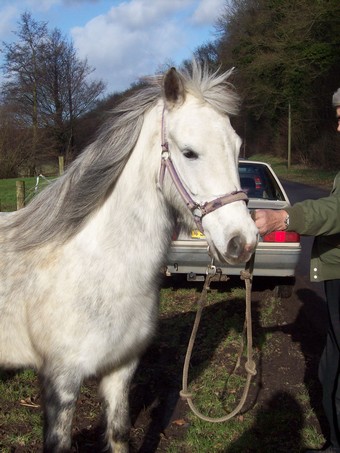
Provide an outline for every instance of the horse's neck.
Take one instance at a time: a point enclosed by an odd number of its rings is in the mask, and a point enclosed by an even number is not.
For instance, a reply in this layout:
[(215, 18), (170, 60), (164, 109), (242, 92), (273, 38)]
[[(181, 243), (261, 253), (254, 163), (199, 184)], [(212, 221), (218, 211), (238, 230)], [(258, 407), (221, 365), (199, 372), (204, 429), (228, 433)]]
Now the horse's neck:
[(165, 204), (157, 186), (157, 178), (161, 160), (161, 144), (160, 130), (155, 132), (156, 115), (154, 111), (146, 120), (136, 146), (129, 159), (111, 194), (101, 208), (95, 215), (85, 229), (85, 236), (89, 235), (95, 238), (95, 243), (99, 241), (103, 244), (108, 245), (113, 244), (115, 249), (120, 248), (124, 249), (133, 245), (135, 253), (138, 248), (144, 249), (148, 246), (162, 254), (169, 244), (173, 221), (169, 216), (169, 209)]

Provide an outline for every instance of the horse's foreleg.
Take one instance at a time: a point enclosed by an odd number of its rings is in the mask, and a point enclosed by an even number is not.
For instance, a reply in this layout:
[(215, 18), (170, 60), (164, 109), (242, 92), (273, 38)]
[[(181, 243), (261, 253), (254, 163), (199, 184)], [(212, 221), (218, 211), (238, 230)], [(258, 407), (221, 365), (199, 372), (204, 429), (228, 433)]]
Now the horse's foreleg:
[(71, 434), (72, 422), (76, 401), (78, 397), (81, 381), (80, 376), (76, 376), (72, 369), (68, 369), (64, 373), (56, 375), (45, 370), (40, 376), (44, 408), (44, 453), (65, 453), (70, 451), (71, 445)]
[(106, 421), (106, 438), (108, 446), (111, 452), (118, 453), (128, 453), (129, 449), (128, 444), (130, 431), (129, 394), (130, 384), (136, 368), (138, 364), (138, 360), (127, 365), (104, 376), (101, 382), (100, 389), (104, 402)]

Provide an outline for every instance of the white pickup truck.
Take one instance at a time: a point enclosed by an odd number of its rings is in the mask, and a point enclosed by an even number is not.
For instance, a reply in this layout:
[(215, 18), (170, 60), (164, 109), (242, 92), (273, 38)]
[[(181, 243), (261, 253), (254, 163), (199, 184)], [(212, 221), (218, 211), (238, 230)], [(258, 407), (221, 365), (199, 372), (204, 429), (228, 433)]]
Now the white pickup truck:
[[(281, 297), (289, 297), (291, 293), (294, 282), (295, 269), (299, 259), (301, 251), (300, 239), (299, 234), (279, 231), (272, 233), (260, 239), (259, 243), (256, 249), (253, 273), (254, 277), (271, 277)], [(211, 264), (215, 266), (214, 270), (220, 274), (228, 276), (239, 275), (245, 265), (229, 265), (224, 263), (212, 262), (208, 252), (208, 245), (203, 235), (197, 230), (193, 230), (189, 236), (180, 231), (177, 237), (172, 242), (165, 269), (165, 275), (170, 276), (181, 274), (186, 274), (188, 280), (203, 280)], [(270, 165), (262, 162), (240, 160), (239, 165), (240, 180), (242, 189), (246, 191), (249, 198), (248, 208), (251, 210), (256, 209), (281, 209), (290, 204), (288, 197)]]

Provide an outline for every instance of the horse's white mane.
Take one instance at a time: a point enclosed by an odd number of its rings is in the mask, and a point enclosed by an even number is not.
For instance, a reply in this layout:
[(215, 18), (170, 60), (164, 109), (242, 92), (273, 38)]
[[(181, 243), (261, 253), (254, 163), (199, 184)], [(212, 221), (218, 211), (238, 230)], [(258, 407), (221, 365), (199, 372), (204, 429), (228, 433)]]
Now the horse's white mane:
[[(113, 110), (110, 118), (101, 129), (97, 139), (83, 151), (62, 176), (48, 186), (26, 207), (8, 216), (2, 216), (0, 224), (0, 245), (6, 242), (5, 237), (10, 234), (12, 246), (19, 250), (28, 249), (53, 240), (62, 243), (77, 233), (95, 210), (99, 208), (113, 189), (115, 184), (136, 144), (143, 124), (144, 114), (155, 105), (162, 96), (162, 76), (156, 76), (148, 79), (148, 84)], [(238, 113), (239, 99), (228, 80), (232, 70), (221, 74), (209, 72), (208, 68), (193, 61), (190, 68), (178, 71), (183, 81), (185, 91), (209, 103), (216, 109), (227, 115), (232, 115)]]

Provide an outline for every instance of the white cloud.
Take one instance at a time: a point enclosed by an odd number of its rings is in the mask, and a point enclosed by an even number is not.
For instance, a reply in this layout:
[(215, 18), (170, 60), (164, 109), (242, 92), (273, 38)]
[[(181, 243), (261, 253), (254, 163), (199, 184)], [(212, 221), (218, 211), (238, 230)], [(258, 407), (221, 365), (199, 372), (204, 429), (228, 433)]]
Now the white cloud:
[(187, 34), (185, 28), (181, 29), (178, 22), (175, 18), (175, 14), (178, 10), (191, 5), (193, 0), (161, 0), (153, 3), (147, 0), (133, 0), (129, 2), (122, 2), (117, 7), (113, 7), (106, 15), (101, 15), (94, 18), (83, 27), (75, 27), (71, 31), (75, 44), (82, 58), (87, 57), (90, 64), (96, 68), (96, 76), (108, 82), (109, 88), (113, 91), (118, 91), (129, 86), (138, 77), (153, 73), (157, 68), (187, 45)]
[(217, 18), (220, 16), (224, 9), (227, 0), (201, 0), (196, 10), (193, 15), (192, 19), (193, 23), (198, 25), (207, 24), (214, 24)]
[(66, 35), (72, 36), (80, 58), (87, 58), (90, 66), (96, 69), (92, 76), (107, 82), (108, 91), (120, 91), (129, 87), (132, 82), (136, 82), (139, 77), (154, 73), (166, 63), (179, 64), (186, 58), (191, 58), (193, 51), (209, 38), (209, 30), (220, 13), (225, 0), (0, 0), (0, 41), (15, 38), (11, 32), (18, 28), (16, 23), (23, 12), (29, 10), (36, 21), (47, 21), (49, 28), (57, 27)]

